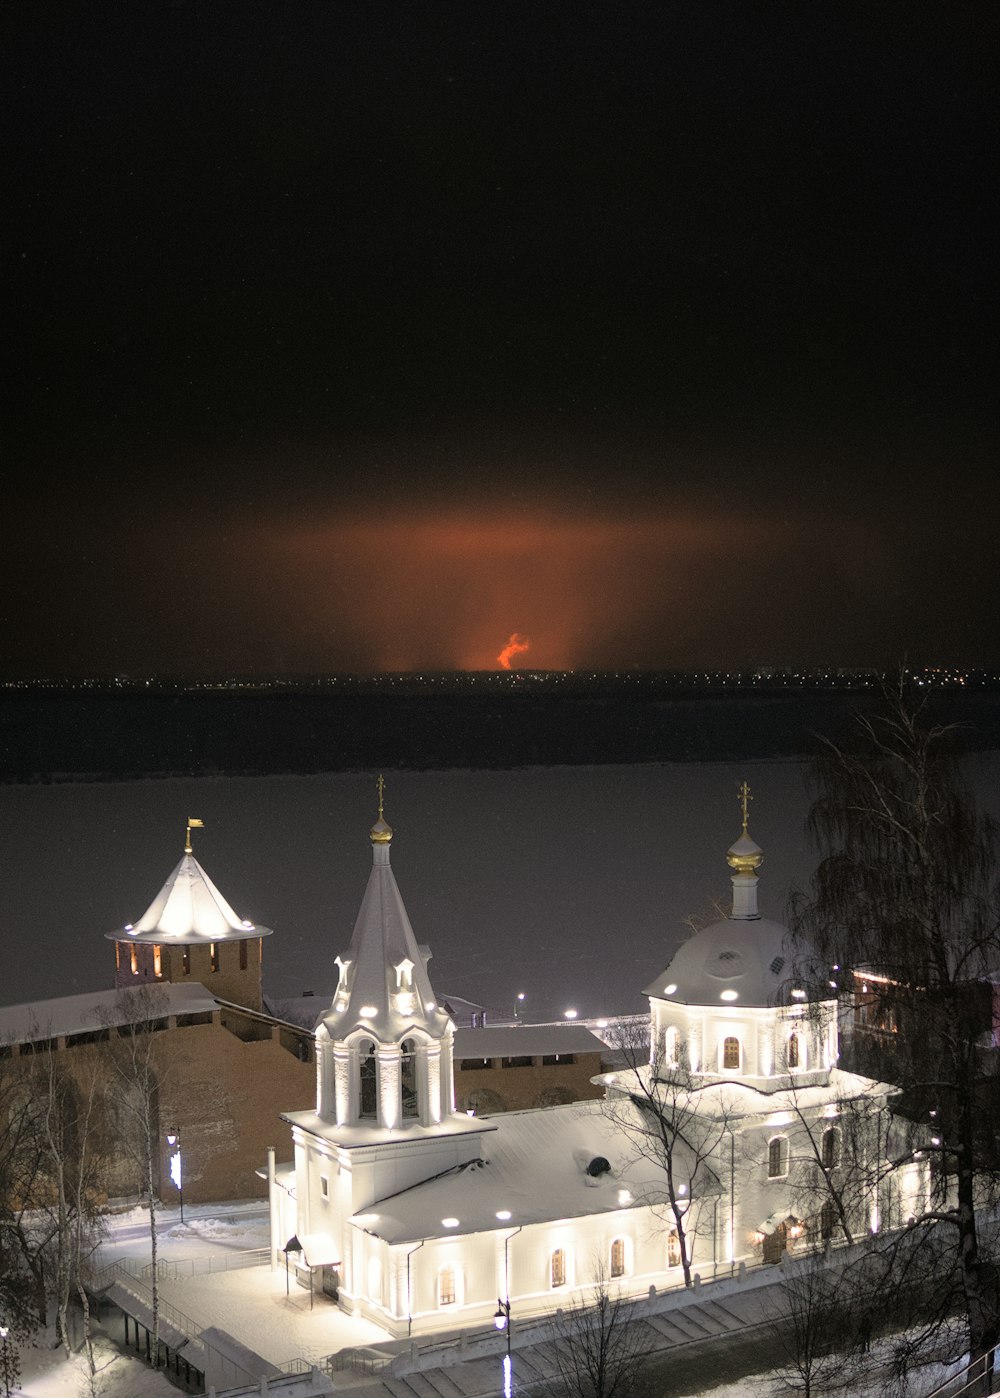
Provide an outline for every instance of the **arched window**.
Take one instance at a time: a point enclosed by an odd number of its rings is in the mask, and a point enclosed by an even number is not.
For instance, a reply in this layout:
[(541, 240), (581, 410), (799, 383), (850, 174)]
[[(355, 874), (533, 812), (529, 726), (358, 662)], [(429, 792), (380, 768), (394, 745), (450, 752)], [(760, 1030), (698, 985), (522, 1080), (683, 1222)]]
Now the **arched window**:
[(800, 1065), (799, 1044), (799, 1039), (797, 1033), (793, 1032), (789, 1036), (787, 1043), (787, 1065), (789, 1070), (798, 1069)]
[(624, 1276), (626, 1272), (626, 1244), (624, 1238), (615, 1238), (611, 1244), (610, 1257), (610, 1273), (612, 1278), (619, 1278)]
[(735, 1036), (727, 1036), (723, 1043), (723, 1069), (728, 1070), (739, 1070), (740, 1066), (741, 1051), (740, 1040)]
[(359, 1119), (375, 1119), (377, 1115), (377, 1088), (378, 1066), (374, 1042), (365, 1040), (359, 1046), (360, 1063), (359, 1072)]
[(438, 1274), (438, 1305), (441, 1307), (454, 1305), (456, 1301), (455, 1270), (454, 1265), (448, 1264), (441, 1268)]
[(401, 1044), (401, 1078), (402, 1118), (407, 1119), (419, 1118), (419, 1109), (417, 1067), (417, 1045), (411, 1038)]
[(680, 1040), (679, 1029), (675, 1026), (671, 1026), (666, 1030), (664, 1046), (664, 1058), (665, 1066), (669, 1068), (676, 1068), (679, 1062)]
[(821, 1157), (823, 1168), (832, 1169), (839, 1163), (839, 1133), (836, 1128), (830, 1127), (824, 1131), (821, 1143)]
[(768, 1178), (779, 1178), (788, 1174), (788, 1142), (786, 1137), (775, 1137), (770, 1140), (768, 1148)]
[(552, 1288), (563, 1287), (566, 1283), (566, 1260), (565, 1249), (557, 1248), (552, 1252), (550, 1260), (550, 1284)]
[(675, 1267), (681, 1265), (681, 1253), (679, 1236), (675, 1229), (671, 1229), (668, 1233), (667, 1238), (667, 1263), (668, 1267)]

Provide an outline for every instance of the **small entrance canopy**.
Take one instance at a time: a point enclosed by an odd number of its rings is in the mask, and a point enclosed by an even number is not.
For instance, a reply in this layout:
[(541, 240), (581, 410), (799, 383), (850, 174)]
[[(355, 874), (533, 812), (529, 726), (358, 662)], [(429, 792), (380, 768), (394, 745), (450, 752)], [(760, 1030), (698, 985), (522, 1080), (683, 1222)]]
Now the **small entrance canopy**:
[(300, 1241), (304, 1259), (308, 1267), (339, 1267), (341, 1263), (339, 1247), (331, 1235), (324, 1233), (302, 1234)]

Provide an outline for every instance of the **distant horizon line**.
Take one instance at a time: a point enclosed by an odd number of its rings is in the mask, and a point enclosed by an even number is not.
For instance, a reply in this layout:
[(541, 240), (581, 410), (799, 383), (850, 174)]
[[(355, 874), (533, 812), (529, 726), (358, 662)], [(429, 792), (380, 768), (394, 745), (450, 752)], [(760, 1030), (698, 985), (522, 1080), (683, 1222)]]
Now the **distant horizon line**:
[(633, 666), (550, 669), (534, 666), (480, 669), (446, 669), (291, 671), (126, 671), (55, 676), (15, 675), (0, 678), (0, 690), (85, 688), (144, 689), (155, 687), (219, 688), (288, 686), (315, 687), (343, 684), (486, 682), (508, 688), (526, 683), (630, 681), (700, 683), (755, 683), (883, 681), (901, 675), (923, 684), (956, 686), (1000, 682), (1000, 665), (796, 665), (786, 664), (739, 667), (649, 667)]

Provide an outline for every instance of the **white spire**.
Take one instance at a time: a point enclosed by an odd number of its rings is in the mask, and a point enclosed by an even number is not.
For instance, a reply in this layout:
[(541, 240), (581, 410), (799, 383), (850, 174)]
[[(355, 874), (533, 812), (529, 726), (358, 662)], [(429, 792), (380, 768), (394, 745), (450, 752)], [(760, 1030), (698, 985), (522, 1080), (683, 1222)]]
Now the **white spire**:
[(343, 1039), (356, 1029), (363, 1028), (380, 1042), (399, 1042), (415, 1027), (438, 1039), (447, 1032), (450, 1022), (448, 1014), (438, 1006), (426, 969), (426, 961), (416, 940), (390, 865), (390, 849), (393, 833), (383, 814), (384, 782), (379, 778), (379, 817), (370, 830), (373, 864), (348, 951), (337, 959), (340, 978), (331, 1009), (322, 1021), (331, 1039)]

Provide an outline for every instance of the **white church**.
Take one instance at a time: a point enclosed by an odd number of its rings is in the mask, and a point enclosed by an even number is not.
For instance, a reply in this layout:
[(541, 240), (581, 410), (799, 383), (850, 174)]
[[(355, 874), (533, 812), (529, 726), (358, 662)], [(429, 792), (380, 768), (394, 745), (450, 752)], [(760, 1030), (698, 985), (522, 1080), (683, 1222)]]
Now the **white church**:
[(605, 1100), (477, 1118), (455, 1112), (453, 1083), (454, 1024), (436, 999), (426, 970), (430, 952), (416, 942), (390, 863), (392, 831), (384, 818), (380, 784), (379, 817), (370, 832), (373, 864), (349, 949), (337, 959), (340, 979), (333, 1003), (316, 1027), (316, 1110), (288, 1113), (295, 1145), (294, 1162), (268, 1164), (272, 1266), (293, 1268), (350, 1312), (363, 1315), (398, 1337), (491, 1322), (501, 1303), (523, 1318), (588, 1298), (599, 1275), (631, 1296), (681, 1286), (687, 1277), (727, 1275), (742, 1262), (779, 1261), (782, 1252), (900, 1224), (922, 1207), (928, 1189), (920, 1164), (873, 1185), (891, 1150), (893, 1087), (839, 1070), (836, 983), (798, 980), (788, 929), (759, 915), (756, 894), (763, 853), (747, 832), (747, 789), (743, 787), (743, 831), (728, 853), (733, 889), (732, 915), (694, 934), (645, 990), (650, 1002), (649, 1048), (603, 1076)]

